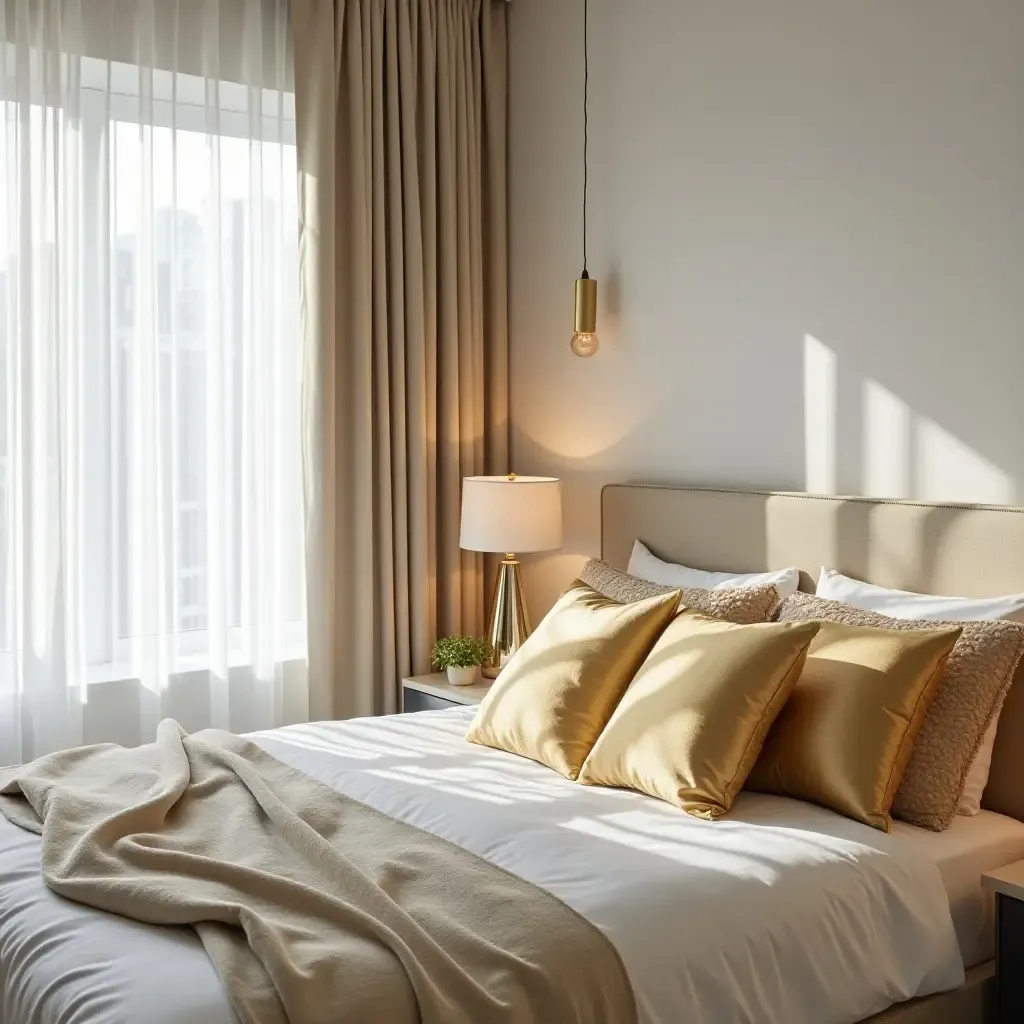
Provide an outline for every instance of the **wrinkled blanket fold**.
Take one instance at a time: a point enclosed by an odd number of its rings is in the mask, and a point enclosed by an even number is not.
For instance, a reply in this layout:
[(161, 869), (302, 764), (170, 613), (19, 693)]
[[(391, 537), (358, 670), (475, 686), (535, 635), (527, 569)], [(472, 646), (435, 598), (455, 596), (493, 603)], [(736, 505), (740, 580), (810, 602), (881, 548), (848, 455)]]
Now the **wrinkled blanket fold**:
[(48, 886), (68, 899), (143, 922), (195, 928), (242, 1021), (257, 1024), (381, 1021), (390, 1024), (574, 1024), (635, 1024), (636, 1012), (632, 991), (617, 953), (600, 931), (548, 893), (414, 826), (397, 821), (286, 766), (251, 742), (213, 729), (188, 736), (175, 722), (164, 721), (154, 743), (131, 750), (106, 744), (52, 754), (21, 768), (0, 769), (0, 811), (13, 822), (42, 836), (41, 868)]

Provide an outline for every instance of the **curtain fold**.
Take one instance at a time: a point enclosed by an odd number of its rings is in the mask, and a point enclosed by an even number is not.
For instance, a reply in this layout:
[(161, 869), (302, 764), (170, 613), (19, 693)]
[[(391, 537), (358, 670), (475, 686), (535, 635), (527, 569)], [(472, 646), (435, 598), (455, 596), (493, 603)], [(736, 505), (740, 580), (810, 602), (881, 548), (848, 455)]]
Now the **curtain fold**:
[(394, 712), (401, 675), (429, 669), (429, 646), (439, 634), (481, 631), (484, 609), (482, 558), (458, 549), (461, 477), (507, 470), (508, 448), (505, 4), (500, 0), (292, 0), (300, 193), (300, 269), (304, 349), (303, 412), (311, 714), (317, 719)]

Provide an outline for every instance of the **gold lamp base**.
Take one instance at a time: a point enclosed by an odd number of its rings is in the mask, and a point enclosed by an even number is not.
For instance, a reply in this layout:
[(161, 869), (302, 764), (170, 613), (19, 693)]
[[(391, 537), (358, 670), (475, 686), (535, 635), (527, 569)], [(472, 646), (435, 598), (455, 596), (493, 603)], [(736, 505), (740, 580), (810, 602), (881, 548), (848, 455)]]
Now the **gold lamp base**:
[(489, 616), (488, 637), (493, 649), (492, 658), (482, 666), (482, 674), (487, 678), (495, 678), (508, 660), (515, 653), (530, 634), (531, 628), (521, 583), (520, 564), (513, 554), (507, 554), (500, 564), (492, 596)]

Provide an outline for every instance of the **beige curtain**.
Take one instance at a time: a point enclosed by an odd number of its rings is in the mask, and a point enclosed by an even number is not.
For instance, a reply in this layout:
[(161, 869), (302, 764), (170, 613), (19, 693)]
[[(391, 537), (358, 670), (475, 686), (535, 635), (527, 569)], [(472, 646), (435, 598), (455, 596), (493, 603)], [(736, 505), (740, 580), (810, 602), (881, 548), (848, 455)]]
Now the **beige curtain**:
[(504, 0), (292, 0), (300, 183), (300, 246), (304, 343), (304, 413), (311, 713), (315, 719), (394, 712), (401, 675), (429, 669), (429, 647), (438, 634), (481, 631), (484, 608), (482, 559), (459, 550), (460, 481), (464, 475), (507, 471), (506, 46)]

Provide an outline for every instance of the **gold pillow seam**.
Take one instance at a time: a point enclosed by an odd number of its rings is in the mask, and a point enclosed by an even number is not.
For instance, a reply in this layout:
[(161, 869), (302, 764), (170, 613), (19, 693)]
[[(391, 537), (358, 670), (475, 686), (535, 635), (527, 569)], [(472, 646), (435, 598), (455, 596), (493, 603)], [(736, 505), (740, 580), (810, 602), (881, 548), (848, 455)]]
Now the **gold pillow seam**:
[[(804, 669), (808, 649), (814, 638), (812, 637), (801, 651), (796, 660), (780, 682), (771, 699), (762, 711), (756, 727), (749, 738), (734, 775), (727, 785), (725, 792), (734, 801), (737, 794), (741, 790), (754, 765), (750, 763), (742, 781), (735, 791), (731, 788), (739, 776), (746, 759), (747, 755), (770, 709), (774, 708), (779, 693), (783, 691), (792, 674), (797, 671), (797, 682)], [(775, 712), (772, 722), (776, 719), (792, 692), (793, 686), (781, 705)], [(761, 737), (762, 748), (767, 737), (768, 729)]]
[(924, 720), (923, 714), (911, 741), (911, 748), (903, 764), (903, 769), (894, 787), (892, 783), (897, 767), (903, 759), (904, 749), (907, 744), (909, 732), (918, 714), (921, 703), (926, 697), (933, 698), (944, 676), (949, 653), (941, 660), (918, 695), (907, 728), (904, 732), (887, 780), (883, 798), (888, 809), (883, 813), (889, 824), (887, 832), (891, 830), (891, 808), (903, 776), (908, 768), (913, 746)]

